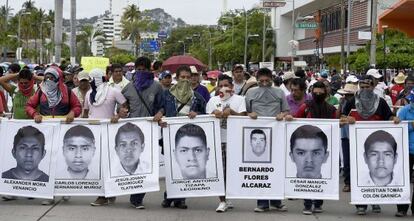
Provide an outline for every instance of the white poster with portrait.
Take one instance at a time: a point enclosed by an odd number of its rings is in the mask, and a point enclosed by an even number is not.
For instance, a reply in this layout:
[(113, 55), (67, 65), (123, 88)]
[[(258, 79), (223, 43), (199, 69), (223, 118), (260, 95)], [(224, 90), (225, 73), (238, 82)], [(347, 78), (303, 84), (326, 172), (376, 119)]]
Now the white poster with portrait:
[(359, 122), (349, 127), (350, 141), (351, 185), (351, 204), (410, 204), (410, 188), (409, 163), (408, 128), (407, 121), (396, 125), (392, 122), (378, 122)]
[(211, 116), (197, 116), (194, 120), (187, 117), (166, 118), (168, 126), (163, 129), (164, 141), (164, 148), (166, 168), (166, 182), (167, 198), (195, 197), (214, 196), (224, 196), (224, 186), (222, 156), (220, 138), (220, 124), (219, 120)]
[(165, 157), (163, 145), (162, 130), (160, 126), (159, 128), (159, 132), (160, 136), (158, 146), (159, 144), (159, 174), (160, 178), (165, 178)]
[(102, 161), (102, 147), (107, 147), (107, 142), (101, 142), (102, 129), (105, 129), (106, 124), (103, 126), (99, 124), (99, 121), (94, 122), (90, 121), (76, 121), (70, 124), (62, 124), (57, 145), (58, 150), (57, 155), (57, 162), (56, 166), (57, 170), (55, 180), (55, 195), (60, 196), (104, 196), (104, 183), (101, 169)]
[(275, 118), (260, 118), (253, 120), (248, 117), (240, 117), (232, 116), (228, 118), (227, 125), (228, 135), (227, 139), (226, 170), (226, 197), (234, 199), (284, 199), (284, 168), (285, 164), (284, 151), (284, 124), (275, 120)]
[(285, 153), (286, 163), (285, 192), (285, 196), (288, 198), (329, 200), (339, 200), (339, 159), (340, 137), (340, 129), (338, 120), (317, 119), (297, 119), (290, 122), (286, 122), (285, 127), (286, 135), (285, 139), (286, 147)]
[(103, 130), (103, 139), (107, 139), (107, 148), (103, 148), (103, 173), (105, 180), (105, 196), (107, 197), (159, 191), (159, 161), (158, 130), (158, 124), (147, 118), (122, 119), (117, 124), (107, 124), (107, 130)]
[(1, 133), (0, 138), (2, 142), (0, 150), (0, 167), (1, 171), (0, 190), (0, 194), (27, 197), (52, 199), (54, 194), (54, 187), (57, 144), (59, 132), (59, 121), (49, 122), (45, 121), (39, 125), (30, 120), (3, 120), (1, 123)]

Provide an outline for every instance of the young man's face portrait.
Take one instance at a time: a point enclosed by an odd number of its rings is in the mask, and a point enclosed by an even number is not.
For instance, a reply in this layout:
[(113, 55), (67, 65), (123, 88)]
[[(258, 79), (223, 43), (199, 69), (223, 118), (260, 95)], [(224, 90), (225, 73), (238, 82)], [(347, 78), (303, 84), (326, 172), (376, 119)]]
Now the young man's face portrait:
[(397, 161), (397, 155), (394, 151), (392, 146), (387, 142), (376, 142), (372, 144), (364, 154), (364, 159), (369, 169), (371, 177), (375, 180), (378, 179), (384, 179), (388, 178), (392, 175), (394, 167)]
[(140, 156), (144, 149), (144, 142), (140, 137), (138, 133), (133, 131), (129, 131), (131, 132), (124, 132), (120, 133), (117, 142), (115, 149), (122, 165), (125, 167), (132, 167), (140, 162), (139, 161)]
[(96, 148), (93, 140), (87, 137), (75, 136), (76, 137), (71, 137), (65, 140), (64, 139), (63, 153), (66, 162), (70, 170), (74, 172), (81, 172), (87, 170), (89, 165), (90, 164), (95, 153)]
[(258, 133), (254, 133), (252, 134), (251, 135), (251, 147), (254, 154), (258, 156), (262, 155), (265, 152), (266, 148), (266, 138), (265, 134)]
[(322, 164), (326, 162), (328, 158), (329, 153), (324, 146), (322, 140), (318, 138), (312, 138), (308, 139), (300, 138), (295, 141), (293, 148), (290, 153), (291, 160), (296, 164), (297, 172), (297, 178), (312, 178), (316, 179), (321, 178), (321, 168)]
[(180, 167), (182, 175), (184, 179), (201, 179), (206, 178), (206, 165), (209, 158), (209, 151), (210, 151), (199, 137), (191, 136), (184, 136), (177, 142), (175, 150), (175, 157), (177, 162)]
[(23, 170), (28, 173), (29, 173), (37, 169), (39, 164), (44, 157), (46, 153), (46, 152), (43, 147), (39, 141), (39, 140), (32, 136), (28, 137), (25, 137), (20, 140), (12, 151), (13, 156), (16, 160), (18, 169)]

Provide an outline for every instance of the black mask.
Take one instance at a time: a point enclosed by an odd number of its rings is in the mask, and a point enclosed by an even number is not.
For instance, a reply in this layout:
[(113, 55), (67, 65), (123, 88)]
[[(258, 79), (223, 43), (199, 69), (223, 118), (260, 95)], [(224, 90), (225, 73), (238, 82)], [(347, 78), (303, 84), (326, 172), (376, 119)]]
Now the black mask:
[(312, 93), (312, 96), (315, 102), (318, 103), (323, 103), (325, 101), (326, 95), (327, 94), (318, 94)]

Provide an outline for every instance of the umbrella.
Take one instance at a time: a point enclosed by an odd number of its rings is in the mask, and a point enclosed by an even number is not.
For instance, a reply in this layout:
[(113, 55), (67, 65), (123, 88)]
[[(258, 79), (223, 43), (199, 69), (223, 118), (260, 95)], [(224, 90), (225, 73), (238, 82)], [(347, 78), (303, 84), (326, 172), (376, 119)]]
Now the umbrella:
[(195, 66), (199, 72), (200, 71), (207, 65), (205, 65), (200, 61), (193, 57), (189, 56), (174, 56), (169, 58), (163, 63), (163, 68), (164, 70), (168, 70), (174, 73), (175, 73), (178, 67), (182, 65)]

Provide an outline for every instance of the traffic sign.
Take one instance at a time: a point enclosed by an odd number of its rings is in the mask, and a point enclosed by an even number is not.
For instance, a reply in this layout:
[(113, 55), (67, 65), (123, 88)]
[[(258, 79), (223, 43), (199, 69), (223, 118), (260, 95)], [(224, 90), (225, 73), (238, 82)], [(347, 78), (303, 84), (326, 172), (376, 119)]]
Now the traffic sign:
[(286, 1), (284, 0), (263, 0), (263, 8), (273, 8), (282, 7), (286, 5)]
[(303, 29), (317, 29), (318, 27), (318, 23), (314, 22), (306, 22), (302, 23), (296, 23), (296, 28)]

